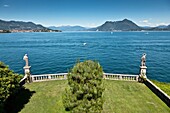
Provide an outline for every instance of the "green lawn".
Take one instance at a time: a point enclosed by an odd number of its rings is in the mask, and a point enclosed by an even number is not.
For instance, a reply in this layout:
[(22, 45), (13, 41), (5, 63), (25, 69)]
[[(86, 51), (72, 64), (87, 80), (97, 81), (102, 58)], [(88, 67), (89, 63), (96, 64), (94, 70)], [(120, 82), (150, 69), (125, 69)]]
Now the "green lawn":
[[(170, 113), (170, 108), (168, 107), (154, 94), (143, 84), (135, 82), (123, 81), (117, 81), (105, 80), (104, 83), (105, 87), (104, 98), (105, 100), (103, 113)], [(62, 94), (65, 89), (66, 86), (67, 88), (67, 81), (65, 80), (61, 81), (52, 81), (35, 83), (27, 84), (24, 86), (30, 90), (26, 93), (30, 93), (27, 100), (24, 104), (20, 109), (20, 113), (65, 113), (65, 111), (62, 102)], [(25, 94), (21, 94), (17, 96), (19, 96), (23, 98)], [(21, 101), (19, 100), (14, 100), (19, 102)]]

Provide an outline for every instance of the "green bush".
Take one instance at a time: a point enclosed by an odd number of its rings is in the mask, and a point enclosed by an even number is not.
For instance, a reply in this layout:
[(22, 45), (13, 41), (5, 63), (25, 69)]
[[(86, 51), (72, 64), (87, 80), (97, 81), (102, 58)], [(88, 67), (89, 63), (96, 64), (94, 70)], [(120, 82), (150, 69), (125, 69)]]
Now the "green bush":
[(102, 96), (104, 89), (102, 80), (103, 76), (103, 72), (102, 68), (99, 63), (88, 60), (80, 63), (77, 63), (71, 70), (68, 74), (68, 80), (69, 88), (67, 88), (64, 95), (63, 96), (63, 103), (66, 110), (69, 111), (76, 113), (99, 113), (102, 111), (103, 107), (103, 102), (104, 104), (103, 98), (103, 94)]
[(3, 107), (6, 100), (9, 96), (17, 92), (20, 87), (19, 82), (21, 78), (22, 77), (17, 74), (13, 73), (13, 71), (12, 71), (5, 65), (1, 62), (0, 63), (0, 113), (3, 112)]

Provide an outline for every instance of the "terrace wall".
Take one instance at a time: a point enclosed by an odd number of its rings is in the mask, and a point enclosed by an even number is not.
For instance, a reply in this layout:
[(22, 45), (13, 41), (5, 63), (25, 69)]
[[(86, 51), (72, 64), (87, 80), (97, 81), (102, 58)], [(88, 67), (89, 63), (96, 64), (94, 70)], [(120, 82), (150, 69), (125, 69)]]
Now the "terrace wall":
[(154, 93), (163, 101), (165, 102), (163, 103), (166, 103), (169, 108), (170, 106), (170, 97), (165, 93), (158, 87), (148, 79), (145, 79), (147, 80), (143, 83)]

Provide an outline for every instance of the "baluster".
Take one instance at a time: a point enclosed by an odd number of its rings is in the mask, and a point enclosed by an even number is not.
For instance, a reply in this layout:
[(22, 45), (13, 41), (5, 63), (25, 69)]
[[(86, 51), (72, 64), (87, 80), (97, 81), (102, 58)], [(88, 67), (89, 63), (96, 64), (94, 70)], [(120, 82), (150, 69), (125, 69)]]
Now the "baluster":
[(119, 75), (119, 78), (117, 79), (122, 80), (122, 75)]

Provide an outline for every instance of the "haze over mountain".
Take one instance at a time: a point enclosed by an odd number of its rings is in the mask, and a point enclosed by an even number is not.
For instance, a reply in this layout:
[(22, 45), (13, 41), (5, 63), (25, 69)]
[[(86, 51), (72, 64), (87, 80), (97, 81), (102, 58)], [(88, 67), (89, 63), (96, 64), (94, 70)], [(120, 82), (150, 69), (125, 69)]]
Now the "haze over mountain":
[(87, 29), (87, 28), (80, 26), (71, 26), (67, 25), (69, 26), (59, 26), (57, 27), (53, 26), (47, 27), (54, 30), (68, 31), (86, 31)]

